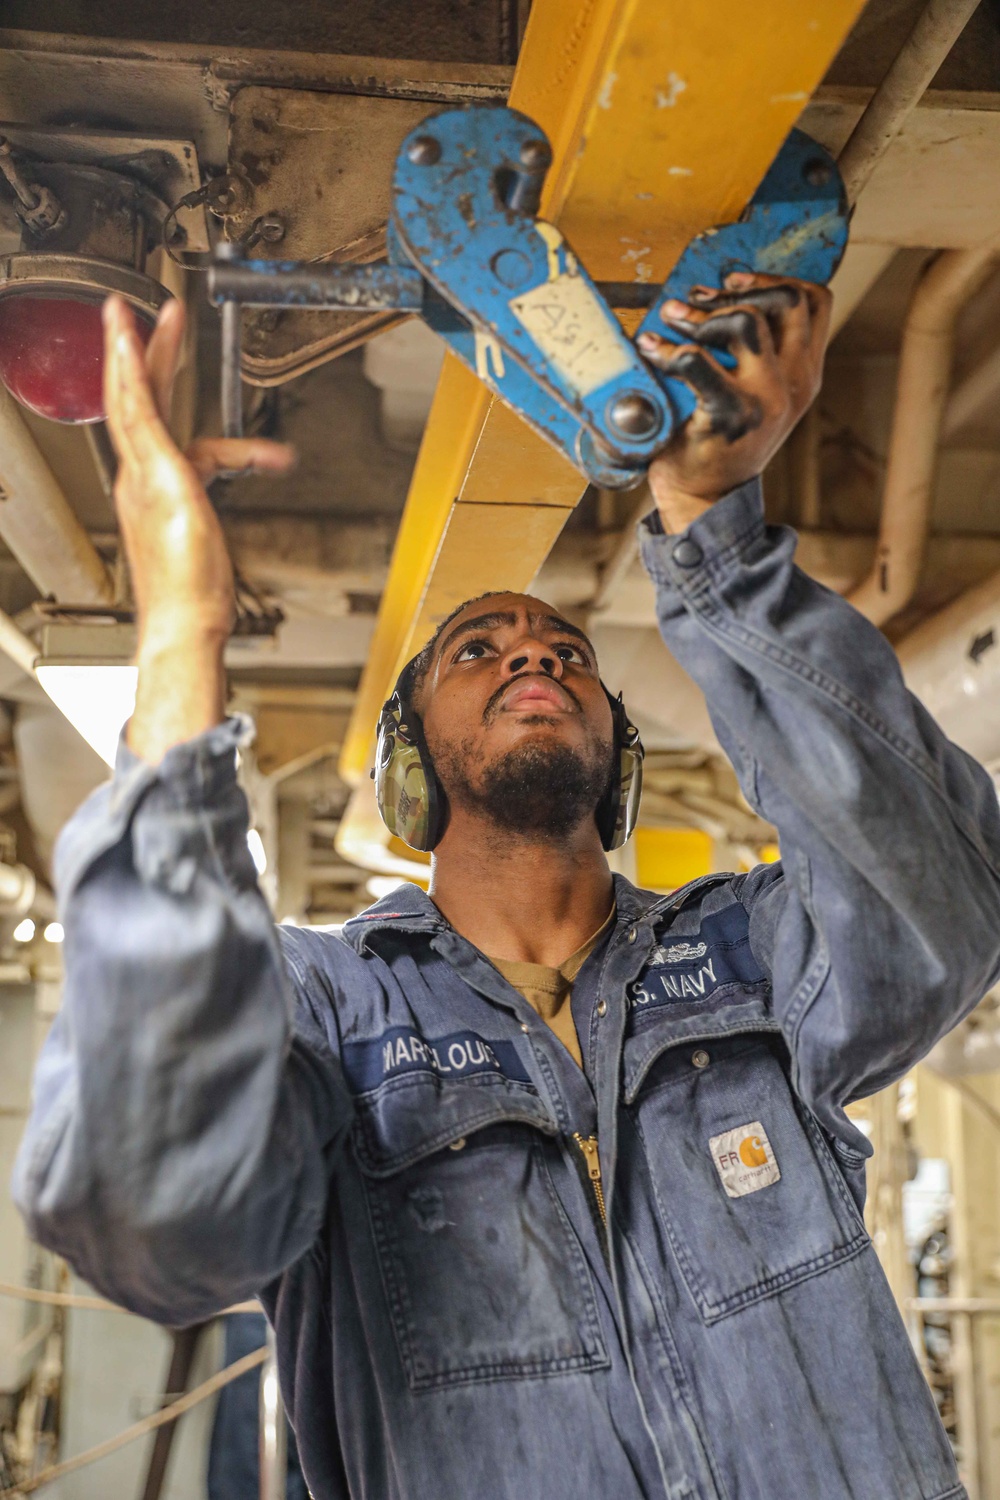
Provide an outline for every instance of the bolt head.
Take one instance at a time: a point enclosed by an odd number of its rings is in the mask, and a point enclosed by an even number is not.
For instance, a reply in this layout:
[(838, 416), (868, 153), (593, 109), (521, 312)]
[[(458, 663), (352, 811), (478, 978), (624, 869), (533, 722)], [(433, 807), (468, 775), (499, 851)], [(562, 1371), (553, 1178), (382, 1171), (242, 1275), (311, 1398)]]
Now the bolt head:
[(608, 415), (611, 425), (620, 433), (628, 437), (643, 438), (651, 436), (660, 426), (660, 416), (654, 405), (644, 396), (636, 392), (626, 393), (614, 400)]
[(435, 137), (428, 135), (422, 135), (414, 138), (409, 147), (407, 153), (409, 159), (414, 165), (428, 166), (437, 163), (441, 156), (441, 144)]
[(532, 138), (523, 143), (520, 150), (520, 162), (525, 167), (534, 170), (540, 170), (548, 167), (552, 159), (551, 149), (545, 140), (537, 138)]
[(510, 289), (515, 289), (524, 284), (531, 277), (532, 265), (529, 257), (519, 250), (509, 247), (495, 254), (490, 263), (493, 273), (502, 284)]
[(210, 211), (219, 216), (241, 213), (250, 203), (252, 195), (248, 182), (238, 177), (230, 175), (223, 175), (216, 178), (207, 185), (206, 204)]
[(37, 200), (33, 209), (22, 211), (20, 215), (32, 230), (39, 234), (62, 228), (66, 224), (67, 215), (52, 191), (48, 188), (32, 182), (30, 186)]
[(829, 181), (831, 176), (831, 166), (825, 161), (818, 158), (813, 158), (806, 163), (803, 169), (804, 180), (811, 186), (817, 188), (825, 186)]
[(265, 243), (277, 243), (285, 236), (285, 223), (281, 216), (276, 214), (271, 214), (263, 217), (258, 225), (260, 237)]

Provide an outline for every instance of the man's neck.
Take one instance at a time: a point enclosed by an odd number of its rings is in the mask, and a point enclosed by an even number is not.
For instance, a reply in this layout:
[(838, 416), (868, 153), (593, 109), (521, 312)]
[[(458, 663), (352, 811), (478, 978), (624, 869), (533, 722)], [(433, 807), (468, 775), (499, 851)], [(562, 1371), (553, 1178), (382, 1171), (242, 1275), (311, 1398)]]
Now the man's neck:
[(562, 840), (533, 840), (502, 831), (484, 819), (460, 815), (453, 818), (435, 853), (430, 895), (452, 927), (490, 957), (557, 967), (583, 945), (609, 916), (613, 900), (612, 878), (593, 823), (576, 830)]

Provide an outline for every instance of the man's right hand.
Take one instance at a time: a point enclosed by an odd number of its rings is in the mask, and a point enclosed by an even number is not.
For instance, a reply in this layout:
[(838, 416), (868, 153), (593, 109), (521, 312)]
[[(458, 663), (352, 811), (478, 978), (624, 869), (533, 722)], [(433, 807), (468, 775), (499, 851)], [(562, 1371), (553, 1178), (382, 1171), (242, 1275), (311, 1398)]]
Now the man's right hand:
[[(704, 288), (691, 304), (671, 299), (660, 308), (663, 321), (686, 340), (681, 346), (650, 332), (640, 336), (639, 348), (646, 359), (664, 373), (684, 380), (698, 400), (697, 409), (649, 466), (649, 486), (667, 533), (679, 533), (718, 499), (760, 473), (815, 398), (820, 386), (832, 301), (828, 288), (789, 278), (735, 271), (725, 278), (725, 290)], [(736, 369), (726, 372), (712, 353), (722, 348), (736, 356)]]
[(137, 612), (139, 679), (136, 706), (127, 735), (132, 751), (154, 764), (171, 748), (222, 721), (226, 709), (222, 656), (234, 616), (233, 574), (222, 529), (204, 486), (221, 470), (286, 474), (295, 461), (290, 446), (261, 439), (198, 439), (182, 454), (166, 426), (184, 329), (184, 305), (173, 299), (164, 304), (149, 344), (143, 349), (132, 313), (120, 297), (111, 296), (105, 304), (105, 403), (109, 431), (120, 462), (114, 496), (130, 571)]

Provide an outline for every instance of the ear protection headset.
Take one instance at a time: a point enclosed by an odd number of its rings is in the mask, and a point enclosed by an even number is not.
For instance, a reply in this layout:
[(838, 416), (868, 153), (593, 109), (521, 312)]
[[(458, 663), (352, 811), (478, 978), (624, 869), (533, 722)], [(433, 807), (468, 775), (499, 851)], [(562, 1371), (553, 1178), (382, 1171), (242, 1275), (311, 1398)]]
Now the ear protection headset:
[[(410, 670), (404, 667), (392, 696), (385, 702), (378, 721), (375, 765), (372, 772), (379, 812), (389, 832), (403, 840), (411, 848), (427, 852), (434, 848), (444, 833), (447, 815), (447, 802), (427, 750), (422, 724), (406, 690)], [(635, 827), (641, 795), (643, 748), (638, 732), (628, 717), (620, 694), (616, 698), (605, 689), (612, 710), (615, 768), (607, 791), (595, 813), (603, 848), (610, 850), (623, 846)]]

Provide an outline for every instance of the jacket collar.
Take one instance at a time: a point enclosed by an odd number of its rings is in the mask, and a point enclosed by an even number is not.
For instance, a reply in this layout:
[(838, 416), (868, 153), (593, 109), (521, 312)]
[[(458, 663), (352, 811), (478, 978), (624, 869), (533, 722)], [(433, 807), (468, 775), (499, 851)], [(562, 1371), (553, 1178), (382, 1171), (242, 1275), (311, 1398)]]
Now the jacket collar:
[[(359, 953), (363, 953), (381, 933), (428, 934), (448, 930), (449, 924), (425, 891), (408, 882), (345, 923), (342, 935)], [(667, 895), (638, 888), (620, 874), (613, 875), (616, 905), (616, 927), (644, 922), (651, 924), (667, 913), (677, 911), (698, 892), (731, 877), (724, 875), (705, 876)]]

